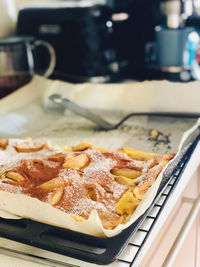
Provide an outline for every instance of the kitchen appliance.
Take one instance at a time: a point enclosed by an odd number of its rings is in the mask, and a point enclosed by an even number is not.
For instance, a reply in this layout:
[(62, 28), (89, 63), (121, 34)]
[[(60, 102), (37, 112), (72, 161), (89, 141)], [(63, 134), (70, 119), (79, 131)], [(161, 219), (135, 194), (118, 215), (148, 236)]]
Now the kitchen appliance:
[[(53, 77), (65, 80), (70, 80), (76, 82), (87, 81), (98, 82), (111, 80), (118, 70), (118, 64), (116, 60), (116, 54), (113, 43), (113, 27), (111, 19), (112, 12), (109, 5), (106, 0), (97, 0), (93, 1), (87, 0), (79, 1), (59, 1), (52, 3), (29, 5), (25, 6), (20, 10), (18, 18), (17, 33), (20, 35), (32, 35), (39, 39), (44, 40), (52, 44), (56, 52), (57, 61)], [(44, 61), (45, 57), (41, 51), (41, 57)]]
[[(98, 1), (63, 1), (41, 5), (29, 5), (20, 10), (17, 30), (19, 34), (30, 34), (49, 42), (54, 46), (57, 56), (57, 62), (55, 71), (53, 77), (65, 80), (77, 82), (83, 81), (104, 82), (127, 78), (146, 79), (160, 79), (165, 78), (186, 81), (193, 79), (198, 79), (198, 74), (192, 74), (198, 72), (197, 68), (193, 72), (193, 67), (186, 62), (187, 55), (196, 53), (198, 42), (196, 42), (196, 49), (191, 50), (188, 45), (189, 41), (188, 37), (191, 32), (198, 34), (198, 29), (191, 22), (189, 26), (187, 22), (192, 16), (194, 11), (191, 1), (171, 0), (166, 1), (144, 0), (143, 1), (133, 0), (122, 2), (117, 0), (113, 1)], [(34, 20), (34, 24), (30, 22)]]
[[(149, 1), (152, 5), (149, 17), (151, 24), (148, 24), (147, 19), (145, 19), (147, 11), (141, 10), (139, 15), (144, 17), (146, 28), (143, 32), (144, 36), (139, 40), (141, 47), (137, 46), (141, 54), (140, 59), (138, 56), (138, 63), (141, 59), (140, 67), (142, 79), (166, 79), (178, 81), (188, 81), (198, 79), (200, 71), (196, 63), (196, 56), (199, 45), (199, 29), (192, 23), (188, 24), (188, 22), (195, 12), (192, 1), (188, 0), (187, 1), (177, 0), (163, 0), (159, 1)], [(137, 72), (137, 66), (132, 61), (133, 65)], [(139, 28), (142, 22), (140, 20)], [(156, 7), (158, 12), (156, 15)]]
[[(153, 79), (165, 79), (179, 81), (199, 80), (199, 76), (200, 72), (198, 55), (199, 47), (200, 18), (199, 8), (196, 1), (186, 0), (187, 1), (177, 0), (142, 0), (124, 1), (124, 2), (116, 0), (114, 7), (114, 12), (125, 12), (129, 15), (129, 19), (119, 27), (114, 32), (116, 36), (120, 47), (117, 51), (120, 56), (126, 58), (126, 65), (123, 69), (123, 73), (124, 77), (140, 80)], [(120, 36), (126, 36), (125, 44)]]
[[(165, 79), (181, 81), (188, 81), (192, 79), (199, 79), (200, 71), (196, 62), (195, 56), (198, 49), (199, 42), (197, 41), (191, 45), (191, 40), (189, 40), (189, 34), (193, 32), (199, 35), (198, 27), (195, 24), (198, 16), (195, 10), (191, 0), (184, 1), (180, 0), (145, 0), (113, 1), (99, 0), (91, 1), (82, 0), (78, 1), (60, 1), (43, 4), (38, 4), (26, 5), (20, 10), (18, 18), (17, 33), (20, 35), (31, 35), (51, 43), (55, 49), (57, 58), (56, 67), (52, 77), (64, 80), (76, 82), (90, 81), (93, 82), (102, 82), (117, 81), (128, 78), (140, 80), (149, 79)], [(188, 58), (192, 59), (192, 54), (194, 59), (192, 64), (188, 64)], [(196, 19), (194, 24), (191, 18), (196, 13)], [(41, 57), (45, 62), (45, 57), (41, 50)]]
[[(15, 37), (1, 38), (0, 41), (0, 98), (10, 93), (21, 86), (27, 83), (31, 80), (34, 73), (38, 72), (46, 77), (50, 76), (54, 69), (56, 60), (54, 50), (52, 46), (48, 43), (40, 40), (36, 40), (32, 37), (28, 36), (24, 37)], [(48, 66), (41, 71), (39, 69), (39, 60), (36, 52), (36, 48), (41, 46), (46, 49), (48, 54), (49, 58), (47, 62)]]

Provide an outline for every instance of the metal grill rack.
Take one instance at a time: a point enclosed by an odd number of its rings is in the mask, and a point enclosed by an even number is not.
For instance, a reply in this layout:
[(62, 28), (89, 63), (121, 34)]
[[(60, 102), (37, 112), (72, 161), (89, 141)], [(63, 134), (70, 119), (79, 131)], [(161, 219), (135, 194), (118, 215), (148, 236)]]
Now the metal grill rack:
[(184, 162), (180, 165), (179, 169), (175, 173), (163, 192), (158, 199), (146, 217), (146, 218), (137, 231), (133, 236), (127, 246), (122, 253), (118, 258), (117, 261), (122, 263), (124, 264), (119, 266), (122, 267), (127, 267), (131, 266), (131, 267), (135, 266), (135, 263), (140, 254), (143, 247), (152, 230), (166, 203), (169, 198), (171, 193), (175, 188), (178, 182), (181, 177), (181, 173), (183, 172), (185, 163), (186, 163), (188, 158), (186, 158)]

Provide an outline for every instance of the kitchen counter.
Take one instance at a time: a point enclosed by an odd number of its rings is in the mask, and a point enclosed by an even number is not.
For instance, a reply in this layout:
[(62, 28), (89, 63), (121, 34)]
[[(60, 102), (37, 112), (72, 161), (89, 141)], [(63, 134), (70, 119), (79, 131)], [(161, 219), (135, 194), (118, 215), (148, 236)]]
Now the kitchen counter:
[[(200, 238), (198, 238), (200, 229), (200, 214), (198, 209), (196, 218), (192, 224), (192, 228), (185, 235), (181, 243), (178, 244), (178, 250), (169, 251), (178, 236), (180, 231), (186, 220), (187, 216), (191, 210), (195, 200), (199, 196), (200, 188), (200, 142), (199, 142), (192, 154), (190, 159), (185, 168), (178, 183), (168, 195), (166, 190), (157, 203), (161, 203), (166, 196), (166, 202), (157, 218), (153, 223), (151, 230), (148, 234), (146, 240), (140, 248), (138, 253), (138, 248), (135, 244), (139, 242), (143, 238), (141, 233), (136, 232), (129, 244), (119, 256), (117, 261), (107, 266), (112, 267), (120, 267), (137, 266), (144, 267), (163, 266), (180, 266), (184, 267), (188, 266), (188, 261), (183, 262), (186, 259), (190, 259), (190, 266), (193, 267), (200, 266), (200, 258), (199, 254), (200, 248)], [(62, 266), (57, 262), (51, 263), (44, 260), (45, 257), (52, 257), (52, 261), (57, 260), (63, 261), (67, 264), (64, 266), (86, 266), (90, 267), (98, 265), (88, 263), (67, 257), (55, 254), (50, 256), (50, 253), (38, 249), (34, 249), (26, 245), (25, 244), (25, 249), (28, 254), (39, 253), (40, 257), (31, 257), (13, 252), (15, 249), (19, 249), (21, 245), (15, 242), (0, 238), (0, 245), (3, 246), (9, 247), (10, 251), (0, 249), (1, 256), (0, 259), (0, 266), (25, 267), (41, 267), (45, 265), (50, 266)], [(144, 223), (144, 228), (148, 226), (148, 222)], [(17, 258), (8, 256), (9, 255), (19, 257), (24, 259)], [(136, 255), (137, 252), (137, 258), (133, 261), (133, 259)], [(149, 220), (152, 218), (149, 215)], [(34, 263), (30, 261), (35, 261)]]

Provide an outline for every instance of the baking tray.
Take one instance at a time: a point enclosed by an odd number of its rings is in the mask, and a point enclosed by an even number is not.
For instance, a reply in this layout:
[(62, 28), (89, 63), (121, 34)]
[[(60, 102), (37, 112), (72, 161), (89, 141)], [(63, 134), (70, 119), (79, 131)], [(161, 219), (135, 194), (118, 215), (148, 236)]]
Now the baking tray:
[(163, 174), (163, 178), (159, 188), (157, 194), (148, 210), (129, 227), (116, 236), (109, 238), (101, 238), (88, 235), (57, 227), (52, 226), (27, 219), (21, 219), (17, 220), (9, 219), (0, 219), (0, 235), (5, 238), (20, 242), (43, 249), (61, 254), (67, 256), (76, 258), (88, 262), (99, 264), (101, 265), (108, 264), (114, 261), (126, 245), (132, 236), (137, 230), (145, 219), (149, 211), (157, 201), (160, 196), (172, 179), (174, 174), (178, 172), (180, 177), (200, 137), (200, 131), (198, 127), (189, 138), (187, 138), (183, 144), (181, 152), (174, 163), (169, 165)]

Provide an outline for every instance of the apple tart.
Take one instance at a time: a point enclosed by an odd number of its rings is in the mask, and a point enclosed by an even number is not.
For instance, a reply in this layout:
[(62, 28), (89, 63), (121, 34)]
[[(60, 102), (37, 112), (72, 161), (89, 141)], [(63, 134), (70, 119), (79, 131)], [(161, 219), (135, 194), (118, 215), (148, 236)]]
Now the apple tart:
[[(51, 207), (51, 212), (56, 209), (69, 216), (79, 224), (88, 220), (92, 212), (95, 210), (104, 229), (111, 230), (115, 229), (118, 225), (127, 223), (147, 191), (157, 178), (165, 166), (174, 156), (174, 154), (159, 155), (154, 153), (148, 153), (135, 150), (131, 148), (123, 148), (113, 151), (99, 147), (94, 147), (90, 142), (84, 141), (78, 145), (70, 148), (58, 148), (53, 146), (48, 143), (29, 139), (0, 139), (0, 193), (3, 192), (4, 200), (0, 204), (0, 209), (11, 213), (17, 215), (37, 220), (34, 215), (34, 211), (27, 212), (27, 216), (17, 208), (12, 208), (6, 204), (5, 196), (10, 197), (14, 194), (27, 197), (42, 202)], [(41, 211), (43, 222), (60, 226), (63, 225), (49, 219), (45, 220), (45, 215)], [(26, 201), (21, 201), (20, 204), (26, 206)]]

